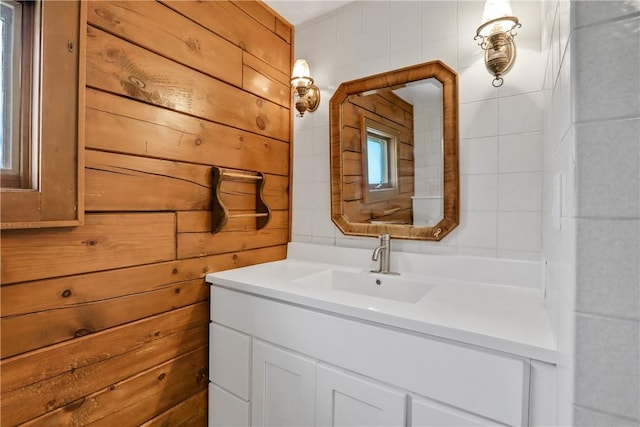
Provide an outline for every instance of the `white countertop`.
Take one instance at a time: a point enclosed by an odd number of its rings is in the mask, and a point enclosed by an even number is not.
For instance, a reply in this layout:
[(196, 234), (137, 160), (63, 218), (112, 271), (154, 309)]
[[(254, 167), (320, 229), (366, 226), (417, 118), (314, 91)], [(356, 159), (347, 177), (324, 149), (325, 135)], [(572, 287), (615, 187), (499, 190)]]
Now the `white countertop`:
[[(395, 254), (400, 264), (418, 266), (401, 270), (403, 278), (427, 281), (435, 286), (417, 303), (408, 303), (319, 287), (302, 286), (298, 279), (328, 270), (362, 271), (371, 267), (367, 259), (364, 265), (353, 266), (353, 259), (361, 259), (364, 254), (371, 255), (369, 250), (329, 247), (313, 248), (320, 245), (290, 244), (288, 259), (206, 275), (207, 282), (239, 291), (260, 295), (286, 302), (412, 331), (480, 346), (555, 364), (556, 351), (542, 293), (530, 280), (533, 271), (539, 271), (535, 263), (515, 264), (507, 261), (504, 266), (487, 259), (495, 276), (474, 269), (487, 267), (482, 259), (467, 257), (452, 257), (406, 254)], [(438, 276), (427, 275), (420, 269), (439, 259), (442, 263), (456, 266), (446, 278), (440, 270)], [(483, 277), (484, 282), (464, 280), (470, 275)], [(507, 286), (500, 282), (506, 279), (515, 281), (516, 286)], [(309, 261), (309, 253), (316, 259), (329, 262)], [(522, 270), (522, 278), (515, 272)], [(494, 271), (504, 267), (504, 272)]]

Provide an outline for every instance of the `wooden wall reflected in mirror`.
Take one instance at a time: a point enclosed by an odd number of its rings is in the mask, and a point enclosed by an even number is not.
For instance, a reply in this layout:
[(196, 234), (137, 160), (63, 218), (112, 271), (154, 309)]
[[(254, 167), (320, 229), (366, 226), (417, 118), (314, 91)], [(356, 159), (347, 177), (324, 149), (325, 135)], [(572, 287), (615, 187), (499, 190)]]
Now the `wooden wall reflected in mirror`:
[[(330, 101), (331, 180), (332, 220), (345, 235), (373, 236), (386, 233), (396, 238), (439, 241), (459, 224), (458, 114), (457, 73), (440, 61), (433, 61), (343, 83), (337, 89)], [(417, 219), (427, 217), (426, 213), (418, 211), (416, 191), (424, 177), (417, 177), (425, 171), (417, 165), (430, 165), (428, 174), (436, 189), (427, 198), (436, 208), (427, 221)], [(411, 95), (411, 86), (422, 94), (426, 90), (436, 106), (435, 110), (424, 109), (424, 104), (414, 105), (416, 98)], [(423, 137), (419, 135), (427, 124), (434, 129), (426, 130), (435, 136), (435, 149), (423, 146)]]

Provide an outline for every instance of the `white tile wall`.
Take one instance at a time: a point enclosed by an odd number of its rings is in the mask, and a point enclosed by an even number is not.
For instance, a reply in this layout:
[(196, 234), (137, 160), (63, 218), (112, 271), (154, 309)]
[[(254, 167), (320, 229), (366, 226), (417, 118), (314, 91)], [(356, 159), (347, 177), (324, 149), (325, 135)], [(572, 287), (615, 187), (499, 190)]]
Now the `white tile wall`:
[(539, 212), (542, 201), (542, 172), (525, 172), (523, 173), (505, 173), (499, 175), (498, 186), (498, 198), (499, 202), (498, 207), (498, 211), (509, 211), (513, 212), (524, 211), (540, 213)]
[[(629, 19), (621, 19), (614, 25), (591, 25), (585, 28), (575, 28), (573, 55), (574, 66), (582, 71), (574, 75), (576, 79), (576, 89), (580, 94), (581, 102), (576, 104), (575, 116), (578, 121), (635, 117), (640, 106), (640, 79), (629, 77), (629, 70), (637, 71), (640, 66), (640, 59), (637, 53), (640, 52), (640, 38), (637, 34), (640, 23), (640, 17)], [(615, 66), (593, 66), (596, 60), (604, 64), (615, 64)], [(629, 3), (627, 2), (606, 2), (610, 3)], [(593, 7), (592, 12), (600, 9)], [(615, 82), (615, 84), (606, 84), (606, 82)], [(613, 50), (610, 46), (617, 46)], [(583, 5), (577, 9), (582, 10)]]
[[(578, 169), (576, 178), (580, 185), (577, 194), (577, 214), (582, 217), (623, 218), (637, 218), (640, 210), (640, 175), (638, 171), (638, 162), (640, 158), (640, 145), (637, 138), (640, 133), (640, 119), (636, 117), (629, 119), (615, 120), (604, 122), (596, 122), (580, 123), (575, 127), (576, 137), (580, 142), (580, 148), (577, 152)], [(640, 100), (640, 91), (635, 95)]]
[[(638, 1), (583, 1), (547, 0), (542, 6), (542, 54), (545, 59), (543, 94), (543, 255), (547, 261), (547, 302), (559, 347), (557, 424), (583, 426), (640, 425), (639, 405), (640, 395), (640, 130), (638, 123), (640, 112), (640, 26)], [(562, 205), (560, 228), (554, 226), (551, 210), (559, 201)], [(562, 196), (560, 201), (554, 194), (554, 177), (562, 173)]]
[(500, 136), (498, 143), (498, 151), (499, 155), (498, 162), (498, 171), (502, 173), (533, 172), (542, 171), (542, 132), (536, 132), (535, 133), (508, 135)]
[(579, 219), (577, 231), (577, 257), (581, 264), (577, 272), (577, 281), (580, 285), (576, 290), (576, 305), (581, 312), (614, 318), (636, 320), (640, 319), (640, 246), (640, 222), (636, 220), (598, 219)]
[(619, 417), (604, 413), (599, 412), (586, 408), (576, 406), (574, 422), (576, 426), (605, 426), (628, 427), (636, 427), (639, 425), (636, 421)]
[[(427, 60), (440, 59), (458, 71), (460, 87), (460, 123), (461, 225), (440, 243), (399, 241), (393, 247), (399, 251), (530, 259), (546, 258), (546, 290), (548, 310), (558, 342), (557, 425), (639, 425), (637, 409), (639, 332), (640, 174), (640, 17), (640, 1), (512, 0), (513, 11), (524, 23), (516, 39), (519, 57), (501, 89), (491, 87), (491, 77), (484, 69), (481, 52), (472, 39), (482, 14), (482, 1), (356, 1), (328, 15), (296, 28), (296, 57), (306, 57), (322, 90), (323, 100), (319, 111), (294, 122), (293, 240), (331, 245), (372, 248), (374, 239), (342, 235), (330, 221), (326, 201), (314, 202), (315, 197), (328, 194), (328, 101), (340, 82)], [(560, 194), (555, 194), (554, 183), (561, 174)], [(551, 209), (559, 205), (559, 219), (554, 221)]]
[(530, 93), (500, 98), (498, 103), (499, 131), (500, 135), (516, 134), (541, 131), (542, 127), (542, 96), (540, 92)]
[(478, 138), (498, 135), (498, 101), (494, 99), (488, 100), (466, 103), (461, 103), (459, 111), (460, 135), (460, 139)]
[(331, 223), (328, 203), (314, 202), (315, 198), (330, 195), (328, 150), (329, 144), (328, 111), (329, 99), (340, 82), (439, 58), (459, 72), (460, 127), (461, 225), (441, 243), (401, 242), (394, 250), (415, 252), (454, 253), (523, 259), (540, 259), (542, 196), (542, 73), (540, 39), (541, 2), (512, 0), (512, 7), (524, 24), (518, 35), (519, 56), (513, 70), (506, 76), (504, 86), (498, 90), (491, 85), (492, 76), (485, 70), (482, 52), (473, 39), (482, 14), (482, 1), (357, 1), (296, 28), (296, 57), (305, 57), (322, 91), (323, 100), (318, 111), (294, 122), (293, 241), (321, 241), (328, 244), (373, 247), (375, 241), (371, 238), (346, 237)]
[(494, 212), (497, 210), (498, 198), (498, 193), (497, 189), (498, 181), (498, 175), (495, 173), (491, 174), (461, 175), (461, 183), (460, 181), (461, 192), (468, 194), (464, 208), (466, 211), (485, 211)]
[(460, 149), (459, 160), (459, 166), (461, 175), (478, 174), (496, 174), (498, 171), (498, 138), (494, 136), (482, 138), (472, 138), (462, 139), (459, 144)]
[(534, 252), (539, 251), (541, 243), (541, 212), (516, 212), (498, 212), (498, 248), (502, 249)]
[(640, 352), (638, 328), (631, 322), (583, 314), (576, 314), (576, 344), (579, 355), (576, 359), (576, 401), (581, 406), (635, 420), (640, 419), (640, 394), (638, 365), (640, 358)]

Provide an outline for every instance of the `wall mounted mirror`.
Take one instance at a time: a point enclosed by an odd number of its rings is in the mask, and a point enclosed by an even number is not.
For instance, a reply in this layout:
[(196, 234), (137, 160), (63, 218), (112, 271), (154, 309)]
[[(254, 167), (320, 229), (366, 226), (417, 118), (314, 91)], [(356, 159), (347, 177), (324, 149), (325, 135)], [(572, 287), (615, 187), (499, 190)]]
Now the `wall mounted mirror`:
[(386, 233), (396, 238), (439, 241), (459, 224), (458, 114), (457, 73), (440, 61), (433, 61), (343, 83), (337, 89), (330, 101), (330, 130), (332, 221), (347, 235), (375, 236)]

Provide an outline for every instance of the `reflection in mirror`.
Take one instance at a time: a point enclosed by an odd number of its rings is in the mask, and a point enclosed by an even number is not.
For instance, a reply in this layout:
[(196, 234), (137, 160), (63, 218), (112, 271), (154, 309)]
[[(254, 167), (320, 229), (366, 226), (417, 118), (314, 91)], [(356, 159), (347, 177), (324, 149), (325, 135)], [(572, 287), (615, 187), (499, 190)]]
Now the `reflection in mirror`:
[(362, 143), (361, 147), (363, 170), (362, 176), (364, 180), (363, 185), (363, 199), (365, 204), (377, 201), (393, 200), (399, 196), (398, 154), (399, 148), (399, 132), (394, 128), (364, 117), (362, 130)]
[(394, 92), (414, 106), (414, 175), (415, 183), (412, 201), (413, 225), (420, 226), (435, 226), (444, 216), (443, 207), (443, 137), (442, 84), (433, 78), (410, 83), (403, 88), (398, 89)]
[(457, 225), (459, 220), (458, 191), (457, 75), (440, 61), (435, 61), (341, 84), (330, 102), (332, 150), (332, 219), (345, 234), (370, 235), (389, 233), (395, 237), (414, 239), (440, 240)]

